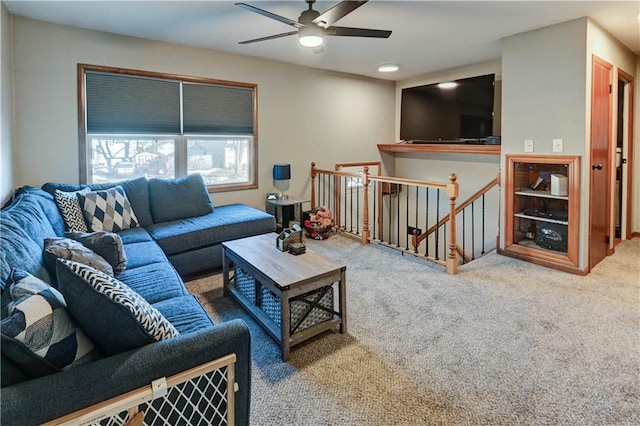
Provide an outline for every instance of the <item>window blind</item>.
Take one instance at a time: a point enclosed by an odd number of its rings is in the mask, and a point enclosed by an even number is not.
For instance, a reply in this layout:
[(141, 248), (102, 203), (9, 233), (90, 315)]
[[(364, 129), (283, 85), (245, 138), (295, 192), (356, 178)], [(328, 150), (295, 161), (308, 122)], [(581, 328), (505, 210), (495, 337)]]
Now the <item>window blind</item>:
[(127, 75), (90, 72), (85, 72), (87, 133), (129, 134), (152, 133), (176, 134), (180, 133), (180, 82)]
[(252, 88), (190, 83), (184, 82), (183, 87), (183, 115), (184, 119), (183, 130), (185, 134), (222, 134), (235, 135), (239, 134), (250, 135), (254, 134), (254, 94)]

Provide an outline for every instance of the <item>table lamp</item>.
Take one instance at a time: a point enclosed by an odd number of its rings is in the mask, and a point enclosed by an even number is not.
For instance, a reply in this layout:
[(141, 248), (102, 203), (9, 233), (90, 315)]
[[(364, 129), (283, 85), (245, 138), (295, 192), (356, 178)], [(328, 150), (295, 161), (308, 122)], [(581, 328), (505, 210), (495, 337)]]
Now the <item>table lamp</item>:
[(273, 174), (274, 186), (279, 192), (279, 199), (285, 199), (288, 197), (284, 193), (284, 191), (288, 190), (291, 176), (290, 164), (275, 164), (273, 168)]

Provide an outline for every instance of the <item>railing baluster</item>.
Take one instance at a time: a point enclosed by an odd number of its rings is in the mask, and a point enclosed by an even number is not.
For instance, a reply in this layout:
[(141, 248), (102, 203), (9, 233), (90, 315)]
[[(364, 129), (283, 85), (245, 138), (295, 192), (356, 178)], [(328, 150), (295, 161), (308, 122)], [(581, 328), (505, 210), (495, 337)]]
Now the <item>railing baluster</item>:
[(471, 233), (472, 237), (471, 242), (471, 248), (472, 252), (471, 256), (471, 260), (475, 260), (475, 246), (474, 242), (475, 232), (475, 220), (474, 207), (475, 203), (474, 201), (471, 205), (471, 214), (472, 218), (471, 227)]
[(359, 204), (360, 198), (360, 183), (359, 181), (356, 187), (356, 234), (359, 235), (359, 227), (360, 207), (360, 202)]
[[(409, 186), (406, 186), (406, 195), (407, 193), (406, 200), (406, 222), (405, 222), (408, 227), (409, 221)], [(406, 243), (405, 250), (409, 250), (409, 239), (408, 234), (409, 233), (405, 232), (405, 237)]]
[(375, 241), (376, 238), (376, 231), (378, 227), (377, 220), (376, 221), (377, 201), (377, 186), (378, 182), (374, 180), (373, 191), (373, 222), (369, 222), (372, 223), (373, 228), (372, 237)]
[(396, 209), (397, 225), (396, 243), (396, 247), (400, 247), (400, 196), (400, 192), (401, 188), (400, 184), (396, 184), (396, 193), (397, 205)]
[(463, 209), (462, 212), (462, 254), (463, 252), (462, 260), (464, 265), (465, 254), (466, 254), (465, 246), (466, 242), (465, 235), (466, 224), (465, 215), (466, 209)]
[(481, 254), (484, 255), (485, 253), (485, 194), (483, 194), (482, 197), (482, 249)]
[(389, 215), (388, 221), (389, 219), (388, 238), (388, 243), (391, 244), (392, 242), (392, 197), (391, 193), (392, 191), (391, 187), (392, 188), (391, 184), (388, 185), (389, 193), (389, 212), (388, 217)]
[[(419, 208), (419, 188), (416, 184), (416, 194), (415, 199), (416, 197), (415, 204), (415, 227), (418, 228), (419, 226), (418, 212)], [(418, 253), (418, 246), (417, 243), (414, 247), (414, 253)], [(412, 238), (412, 244), (415, 240), (416, 236), (413, 240)]]
[[(429, 188), (425, 186), (425, 198), (426, 202), (425, 209), (425, 231), (430, 228), (429, 227)], [(429, 243), (428, 234), (425, 238), (425, 256), (429, 256)]]
[[(440, 201), (440, 191), (439, 187), (436, 191), (436, 224), (438, 224), (440, 220), (439, 221), (440, 213), (439, 209)], [(439, 230), (435, 230), (435, 260), (439, 260)]]

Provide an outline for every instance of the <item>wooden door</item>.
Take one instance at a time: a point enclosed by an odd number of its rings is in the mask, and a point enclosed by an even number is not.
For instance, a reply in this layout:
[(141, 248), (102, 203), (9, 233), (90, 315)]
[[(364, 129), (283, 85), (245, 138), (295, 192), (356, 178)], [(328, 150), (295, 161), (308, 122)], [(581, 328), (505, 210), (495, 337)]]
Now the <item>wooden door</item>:
[(611, 145), (611, 121), (612, 117), (611, 110), (611, 85), (612, 65), (594, 56), (592, 68), (591, 130), (590, 168), (589, 245), (589, 270), (607, 256), (609, 245), (610, 223), (610, 177), (611, 157), (609, 152)]

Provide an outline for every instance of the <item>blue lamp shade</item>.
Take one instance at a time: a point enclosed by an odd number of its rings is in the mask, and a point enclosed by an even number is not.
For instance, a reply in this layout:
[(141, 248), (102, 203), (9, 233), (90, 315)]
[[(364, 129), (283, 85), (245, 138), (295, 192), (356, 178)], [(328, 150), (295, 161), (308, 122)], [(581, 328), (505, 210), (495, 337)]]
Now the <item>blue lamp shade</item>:
[(273, 179), (277, 181), (282, 180), (289, 180), (291, 177), (290, 164), (275, 164), (273, 168)]

